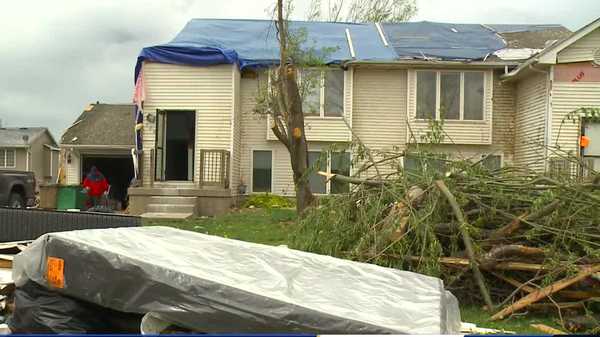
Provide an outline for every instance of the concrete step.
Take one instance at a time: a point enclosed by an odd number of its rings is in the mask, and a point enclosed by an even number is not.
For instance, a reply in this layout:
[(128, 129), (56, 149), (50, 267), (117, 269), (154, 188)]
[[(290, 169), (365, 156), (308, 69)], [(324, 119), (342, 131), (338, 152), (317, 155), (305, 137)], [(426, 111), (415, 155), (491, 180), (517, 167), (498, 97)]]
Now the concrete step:
[(142, 218), (155, 219), (187, 219), (191, 217), (193, 213), (173, 213), (151, 212), (147, 212), (142, 214), (141, 215)]
[(197, 187), (198, 186), (194, 183), (185, 181), (187, 182), (154, 182), (154, 187), (160, 188), (179, 189), (196, 189)]
[(196, 201), (197, 198), (193, 197), (171, 196), (151, 196), (149, 199), (149, 204), (166, 204), (189, 205), (195, 205)]
[(157, 204), (151, 203), (146, 205), (146, 212), (155, 213), (193, 213), (195, 208), (195, 204), (190, 205), (188, 204)]

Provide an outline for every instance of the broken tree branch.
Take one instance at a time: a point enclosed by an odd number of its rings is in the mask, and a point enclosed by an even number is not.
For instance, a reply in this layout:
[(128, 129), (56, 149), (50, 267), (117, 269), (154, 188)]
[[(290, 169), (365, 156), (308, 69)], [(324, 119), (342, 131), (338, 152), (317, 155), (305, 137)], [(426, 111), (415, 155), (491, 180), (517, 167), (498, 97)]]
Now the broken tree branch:
[(326, 177), (328, 181), (331, 180), (358, 185), (380, 186), (383, 186), (387, 182), (380, 180), (373, 180), (363, 179), (345, 176), (344, 175), (328, 173), (328, 172), (319, 171), (318, 174)]
[(459, 230), (461, 234), (474, 276), (484, 300), (489, 310), (493, 310), (494, 306), (491, 299), (490, 295), (478, 265), (475, 255), (471, 238), (465, 227), (467, 224), (461, 209), (453, 194), (449, 190), (445, 183), (441, 179), (434, 182), (438, 188), (446, 198), (450, 204), (456, 218), (459, 224)]
[(546, 287), (536, 291), (522, 298), (513, 304), (503, 309), (491, 317), (492, 320), (500, 320), (511, 314), (524, 308), (531, 304), (536, 302), (567, 287), (580, 281), (592, 274), (600, 271), (600, 265), (595, 265), (580, 272), (574, 277), (563, 279), (552, 284)]

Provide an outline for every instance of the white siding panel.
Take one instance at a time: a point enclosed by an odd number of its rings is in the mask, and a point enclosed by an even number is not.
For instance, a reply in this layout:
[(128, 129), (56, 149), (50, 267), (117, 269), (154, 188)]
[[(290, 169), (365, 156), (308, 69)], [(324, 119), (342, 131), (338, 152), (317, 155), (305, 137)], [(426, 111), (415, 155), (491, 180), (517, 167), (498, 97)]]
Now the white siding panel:
[(526, 167), (538, 171), (544, 171), (545, 167), (544, 161), (545, 155), (545, 150), (543, 146), (545, 134), (545, 115), (548, 97), (547, 78), (547, 74), (535, 74), (519, 82), (517, 86), (517, 111), (515, 123), (515, 143), (514, 156), (515, 164), (522, 167)]
[[(353, 83), (352, 125), (354, 134), (369, 148), (375, 152), (380, 151), (403, 150), (406, 146), (406, 109), (407, 79), (406, 70), (390, 69), (357, 68), (354, 72)], [(388, 172), (393, 169), (389, 167), (381, 167), (381, 171)]]
[(600, 48), (600, 29), (597, 29), (583, 37), (559, 53), (557, 57), (559, 63), (567, 63), (576, 62), (589, 61), (593, 59), (593, 50)]
[[(492, 132), (493, 106), (492, 102), (493, 90), (493, 75), (492, 71), (486, 71), (484, 82), (485, 89), (484, 102), (484, 121), (462, 121), (448, 120), (444, 121), (443, 129), (445, 133), (443, 143), (448, 144), (473, 144), (488, 145), (492, 143)], [(413, 70), (408, 70), (408, 86), (409, 90), (408, 97), (408, 113), (410, 122), (409, 129), (409, 142), (423, 142), (422, 137), (431, 129), (428, 121), (416, 120), (416, 72)]]
[[(146, 62), (143, 69), (145, 78), (146, 91), (145, 114), (154, 113), (158, 110), (196, 110), (196, 133), (195, 166), (194, 181), (199, 181), (200, 170), (199, 165), (200, 149), (209, 149), (232, 150), (232, 112), (234, 108), (232, 65), (223, 65), (204, 67), (197, 67)], [(150, 171), (150, 153), (147, 149), (153, 149), (155, 141), (155, 124), (144, 121), (144, 171), (151, 174), (144, 174), (144, 184), (149, 184), (154, 173)]]
[(233, 83), (233, 92), (232, 92), (234, 104), (233, 115), (232, 122), (233, 120), (232, 137), (231, 162), (231, 176), (230, 180), (231, 182), (230, 187), (234, 194), (238, 194), (240, 182), (241, 170), (241, 116), (241, 95), (240, 91), (241, 79), (240, 73), (237, 67), (232, 67), (234, 80)]
[(578, 152), (580, 130), (580, 126), (579, 122), (565, 119), (570, 112), (582, 107), (596, 107), (600, 106), (600, 83), (596, 82), (581, 82), (577, 83), (561, 82), (555, 82), (552, 89), (552, 146), (558, 145), (561, 151), (565, 151), (577, 156)]

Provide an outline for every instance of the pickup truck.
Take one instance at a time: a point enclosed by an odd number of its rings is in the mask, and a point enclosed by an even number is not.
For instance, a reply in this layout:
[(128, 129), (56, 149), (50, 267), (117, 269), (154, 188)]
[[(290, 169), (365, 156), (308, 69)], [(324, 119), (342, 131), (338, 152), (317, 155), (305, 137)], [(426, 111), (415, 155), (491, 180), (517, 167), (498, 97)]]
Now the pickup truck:
[(34, 206), (36, 201), (35, 192), (36, 181), (33, 172), (13, 171), (0, 170), (0, 206), (5, 206), (19, 208), (23, 208), (29, 206)]

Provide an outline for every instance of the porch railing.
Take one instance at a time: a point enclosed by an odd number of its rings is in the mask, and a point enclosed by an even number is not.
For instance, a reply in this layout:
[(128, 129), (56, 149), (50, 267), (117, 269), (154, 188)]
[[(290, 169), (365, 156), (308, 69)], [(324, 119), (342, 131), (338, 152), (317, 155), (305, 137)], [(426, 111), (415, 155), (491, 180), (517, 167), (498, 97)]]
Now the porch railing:
[(229, 151), (223, 150), (216, 150), (200, 149), (200, 186), (215, 186), (223, 188), (229, 188), (230, 155)]

